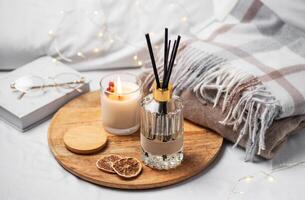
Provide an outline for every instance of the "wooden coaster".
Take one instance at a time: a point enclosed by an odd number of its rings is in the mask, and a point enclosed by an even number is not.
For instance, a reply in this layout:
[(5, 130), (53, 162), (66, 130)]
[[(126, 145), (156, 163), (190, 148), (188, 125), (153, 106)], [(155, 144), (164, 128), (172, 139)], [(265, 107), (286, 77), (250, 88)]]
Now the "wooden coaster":
[(64, 134), (64, 138), (63, 138), (66, 148), (71, 151), (78, 154), (92, 154), (97, 152), (102, 149), (105, 145), (107, 141), (107, 135), (100, 128), (93, 126), (78, 126), (71, 128)]

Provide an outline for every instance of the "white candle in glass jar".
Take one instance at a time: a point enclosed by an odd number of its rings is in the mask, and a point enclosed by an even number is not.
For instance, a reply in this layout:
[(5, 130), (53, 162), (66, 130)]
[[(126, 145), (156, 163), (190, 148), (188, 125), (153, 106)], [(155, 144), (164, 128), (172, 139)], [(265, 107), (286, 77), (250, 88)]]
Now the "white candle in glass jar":
[(116, 81), (110, 81), (108, 87), (102, 91), (101, 98), (102, 119), (104, 127), (108, 132), (119, 135), (125, 135), (130, 134), (136, 131), (139, 127), (139, 104), (141, 99), (141, 95), (140, 86), (135, 83), (121, 80), (120, 76), (118, 76)]

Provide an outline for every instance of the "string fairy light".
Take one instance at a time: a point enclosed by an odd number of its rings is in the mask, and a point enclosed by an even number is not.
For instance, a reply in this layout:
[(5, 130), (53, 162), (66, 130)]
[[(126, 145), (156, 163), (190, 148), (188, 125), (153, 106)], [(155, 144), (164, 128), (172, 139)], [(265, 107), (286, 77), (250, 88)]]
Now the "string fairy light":
[(274, 182), (275, 180), (276, 179), (272, 176), (268, 176), (268, 178), (267, 178), (269, 182)]
[(183, 17), (182, 16), (180, 20), (184, 23), (187, 23), (188, 26), (194, 25), (188, 20), (189, 18), (189, 16), (191, 16), (187, 9), (185, 8), (186, 7), (179, 2), (177, 1), (174, 2), (173, 1), (170, 5), (170, 7), (175, 8), (173, 7), (178, 7), (178, 9), (183, 11), (184, 14)]
[[(111, 45), (115, 42), (115, 40), (119, 41), (125, 45), (138, 49), (142, 47), (138, 44), (133, 44), (127, 41), (120, 37), (109, 29), (108, 24), (105, 16), (105, 23), (99, 24), (90, 20), (93, 24), (97, 26), (99, 30), (96, 34), (97, 38), (105, 40)], [(73, 55), (68, 57), (63, 54), (60, 50), (57, 40), (58, 34), (57, 32), (62, 24), (66, 16), (77, 10), (72, 9), (67, 11), (61, 10), (59, 12), (62, 16), (61, 20), (57, 26), (57, 29), (50, 29), (48, 32), (49, 37), (55, 41), (54, 46), (55, 52), (56, 50), (57, 55), (53, 56), (56, 57), (56, 62), (63, 60), (67, 62), (72, 62), (73, 60), (69, 57), (73, 57)], [(179, 11), (183, 14), (180, 20), (181, 23), (186, 23), (190, 25), (188, 21), (190, 15), (189, 14), (183, 5), (178, 2), (171, 1), (171, 3), (166, 5), (172, 8), (177, 7)], [(88, 10), (86, 12), (87, 15), (93, 14), (95, 16), (105, 15), (103, 11), (98, 9), (92, 11)], [(137, 10), (143, 13), (145, 10), (143, 6), (142, 0), (138, 0), (133, 3), (139, 9)], [(131, 59), (132, 59), (136, 62), (138, 66), (144, 66), (142, 65), (148, 61), (143, 61), (139, 59), (138, 55), (133, 55)], [(85, 59), (86, 57), (83, 52), (79, 50), (76, 54), (79, 58)], [(91, 52), (96, 53), (105, 52), (105, 49), (93, 48)], [(155, 45), (154, 47), (157, 51), (159, 49), (159, 45)], [(151, 32), (152, 37), (156, 32)], [(145, 12), (148, 12), (147, 8)]]
[(135, 55), (133, 56), (133, 60), (137, 61), (136, 60), (139, 58), (137, 57), (139, 56)]
[(54, 47), (57, 53), (59, 58), (57, 58), (57, 61), (61, 60), (61, 59), (67, 62), (71, 62), (73, 61), (69, 58), (64, 56), (58, 48), (57, 44), (57, 40), (55, 40), (54, 43), (55, 44)]
[(97, 35), (98, 38), (100, 38), (104, 36), (104, 33), (101, 31), (99, 31)]
[(101, 50), (98, 48), (94, 48), (93, 51), (95, 53), (99, 53)]
[(59, 62), (58, 61), (56, 58), (52, 58), (52, 62), (55, 63)]
[(143, 63), (140, 59), (138, 62), (139, 67), (140, 66), (144, 65), (143, 64)]
[(183, 16), (181, 19), (182, 22), (185, 22), (189, 19), (185, 16)]
[(52, 29), (48, 31), (48, 35), (51, 37), (55, 36), (54, 35), (54, 31)]
[(245, 180), (247, 182), (251, 182), (253, 180), (253, 176), (247, 176), (242, 178), (244, 179), (242, 180)]
[(85, 58), (84, 54), (83, 53), (79, 51), (78, 53), (77, 51), (77, 56), (84, 58)]
[(265, 175), (263, 180), (267, 181), (272, 184), (276, 182), (275, 173), (279, 173), (278, 172), (287, 170), (301, 165), (305, 166), (305, 160), (298, 162), (289, 164), (284, 166), (280, 166), (276, 168), (271, 169), (269, 172), (261, 171), (258, 172), (258, 173), (251, 175), (249, 175), (239, 178), (233, 186), (227, 198), (227, 200), (231, 200), (234, 195), (244, 195), (245, 193), (245, 191), (241, 191), (237, 190), (237, 189), (240, 184), (247, 183), (251, 183), (255, 177), (261, 174)]

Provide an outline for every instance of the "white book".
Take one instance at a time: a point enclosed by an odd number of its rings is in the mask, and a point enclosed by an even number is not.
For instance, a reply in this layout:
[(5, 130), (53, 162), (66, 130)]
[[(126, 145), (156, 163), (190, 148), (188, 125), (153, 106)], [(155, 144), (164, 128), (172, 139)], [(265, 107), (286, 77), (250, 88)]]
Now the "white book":
[(79, 77), (83, 77), (82, 74), (60, 62), (53, 62), (52, 57), (42, 57), (17, 69), (5, 75), (0, 77), (0, 119), (6, 122), (21, 131), (25, 131), (33, 127), (49, 117), (63, 105), (72, 99), (90, 90), (89, 86), (89, 82), (84, 76), (84, 83), (69, 85), (62, 85), (55, 87), (46, 87), (44, 88), (40, 87), (33, 92), (35, 90), (31, 90), (23, 95), (23, 92), (17, 89), (12, 89), (13, 84), (24, 85), (24, 81), (20, 84), (20, 80), (33, 79), (30, 77), (36, 77), (39, 86), (44, 85), (69, 82), (68, 79), (79, 80)]

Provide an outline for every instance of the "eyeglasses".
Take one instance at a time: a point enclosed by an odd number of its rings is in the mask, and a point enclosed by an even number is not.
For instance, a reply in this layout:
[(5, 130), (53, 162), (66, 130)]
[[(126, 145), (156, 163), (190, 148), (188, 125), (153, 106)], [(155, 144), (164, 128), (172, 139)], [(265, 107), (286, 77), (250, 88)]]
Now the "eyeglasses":
[(82, 91), (79, 87), (83, 84), (85, 83), (85, 78), (77, 74), (69, 73), (62, 73), (53, 77), (49, 77), (47, 78), (52, 80), (52, 82), (46, 83), (45, 79), (39, 76), (37, 76), (29, 75), (20, 77), (10, 84), (10, 88), (11, 88), (13, 92), (17, 92), (20, 93), (18, 97), (18, 99), (22, 99), (25, 95), (33, 96), (37, 96), (42, 94), (45, 93), (47, 88), (55, 88), (59, 92), (68, 92), (72, 90), (75, 90), (81, 93)]

